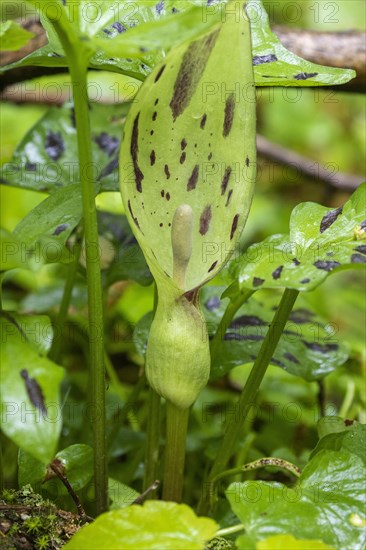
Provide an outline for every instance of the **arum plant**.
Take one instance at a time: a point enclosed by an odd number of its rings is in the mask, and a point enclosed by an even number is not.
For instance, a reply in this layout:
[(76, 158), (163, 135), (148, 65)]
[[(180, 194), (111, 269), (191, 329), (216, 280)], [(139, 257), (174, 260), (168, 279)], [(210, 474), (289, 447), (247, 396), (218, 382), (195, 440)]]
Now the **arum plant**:
[[(186, 433), (189, 409), (207, 383), (210, 370), (209, 340), (198, 298), (200, 288), (219, 272), (235, 247), (245, 224), (252, 199), (255, 176), (255, 89), (252, 65), (250, 26), (243, 4), (238, 20), (235, 14), (224, 13), (223, 21), (200, 37), (173, 50), (147, 79), (130, 111), (126, 122), (120, 157), (122, 198), (133, 231), (143, 251), (156, 283), (158, 296), (156, 310), (148, 341), (146, 361), (146, 374), (152, 389), (167, 401), (167, 435), (163, 497), (177, 501), (181, 500)], [(232, 58), (229, 64), (224, 53), (230, 43)], [(206, 258), (208, 249), (211, 253), (209, 263)], [(237, 82), (240, 73), (241, 85)]]

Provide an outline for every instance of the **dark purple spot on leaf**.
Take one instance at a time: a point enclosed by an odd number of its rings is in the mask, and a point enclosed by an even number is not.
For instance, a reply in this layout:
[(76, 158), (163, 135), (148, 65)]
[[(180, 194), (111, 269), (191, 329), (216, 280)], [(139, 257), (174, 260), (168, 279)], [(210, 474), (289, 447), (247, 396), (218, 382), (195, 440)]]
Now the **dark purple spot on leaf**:
[(221, 195), (224, 195), (226, 191), (230, 178), (232, 170), (232, 168), (231, 167), (227, 167), (224, 174), (221, 185)]
[(155, 83), (158, 82), (158, 81), (162, 75), (166, 67), (166, 65), (163, 65), (158, 72), (155, 78)]
[(275, 365), (278, 366), (282, 367), (283, 369), (285, 366), (285, 364), (281, 361), (273, 357), (272, 357), (270, 362)]
[(170, 194), (168, 191), (166, 194), (166, 200), (169, 201), (170, 201), (170, 197), (171, 199)]
[(47, 155), (54, 161), (58, 161), (65, 149), (64, 142), (62, 136), (60, 132), (56, 132), (48, 131), (46, 137), (45, 144), (45, 148)]
[(236, 214), (233, 219), (232, 225), (231, 229), (230, 240), (232, 240), (235, 234), (238, 225), (239, 215), (240, 214)]
[(312, 78), (318, 75), (318, 73), (310, 73), (302, 72), (294, 76), (294, 79), (299, 80), (306, 80), (310, 78)]
[(164, 197), (165, 195), (165, 191), (163, 190), (161, 190), (161, 197), (165, 198)]
[(25, 169), (28, 171), (36, 171), (37, 167), (37, 164), (35, 163), (27, 162), (25, 165)]
[(250, 160), (248, 156), (247, 155), (246, 160), (245, 162), (247, 167), (249, 167), (250, 163)]
[(213, 153), (211, 151), (208, 156), (208, 160), (211, 160), (212, 158)]
[(176, 79), (174, 85), (173, 95), (170, 104), (174, 120), (181, 115), (189, 104), (194, 93), (201, 79), (212, 50), (215, 44), (219, 31), (218, 29), (209, 35), (202, 38), (191, 43), (185, 53)]
[(356, 253), (351, 256), (351, 262), (354, 263), (366, 263), (366, 256), (365, 256), (361, 254)]
[(185, 162), (186, 158), (186, 153), (184, 152), (183, 151), (180, 157), (180, 164), (183, 164)]
[(325, 271), (330, 272), (337, 267), (341, 265), (339, 262), (335, 261), (327, 261), (317, 260), (313, 265), (318, 269), (324, 270)]
[(156, 5), (156, 12), (160, 15), (164, 9), (164, 0), (160, 0)]
[(360, 228), (365, 230), (366, 228), (366, 218), (362, 223), (361, 221)]
[(208, 271), (208, 273), (209, 273), (214, 270), (218, 262), (219, 261), (215, 261), (210, 267)]
[(295, 257), (292, 261), (295, 266), (299, 266), (301, 262), (296, 258)]
[(118, 150), (119, 144), (119, 139), (116, 137), (112, 136), (105, 132), (102, 132), (99, 136), (95, 137), (94, 140), (97, 144), (100, 149), (110, 156), (111, 156)]
[(155, 121), (157, 117), (157, 111), (155, 111), (152, 116), (152, 120)]
[(181, 150), (184, 151), (184, 149), (185, 149), (187, 145), (187, 142), (184, 138), (181, 142)]
[(165, 164), (164, 169), (165, 174), (167, 179), (171, 178), (170, 177), (170, 173), (169, 168), (167, 164)]
[(128, 200), (128, 208), (132, 218), (136, 226), (140, 229), (139, 223), (137, 218), (134, 216), (131, 205), (130, 200)]
[(309, 349), (313, 351), (316, 351), (325, 354), (329, 352), (334, 352), (338, 350), (338, 344), (333, 344), (329, 343), (327, 344), (323, 344), (312, 342), (308, 342), (304, 340), (303, 341), (304, 345)]
[(105, 177), (109, 175), (115, 170), (117, 169), (119, 165), (119, 161), (118, 157), (108, 163), (102, 170), (97, 179), (98, 181)]
[(283, 354), (284, 358), (285, 358), (292, 362), (296, 364), (300, 364), (300, 362), (294, 355), (289, 352), (286, 352)]
[(119, 34), (120, 34), (126, 31), (126, 27), (121, 23), (120, 22), (116, 22), (111, 25)]
[(20, 373), (21, 377), (24, 379), (27, 393), (30, 400), (34, 407), (43, 413), (47, 413), (44, 400), (44, 396), (41, 388), (39, 384), (35, 378), (31, 378), (28, 373), (26, 369), (22, 369)]
[(235, 96), (234, 94), (230, 94), (227, 99), (225, 105), (225, 110), (223, 128), (223, 136), (226, 137), (228, 136), (231, 130), (234, 118), (235, 108), (236, 105), (235, 100)]
[(254, 56), (252, 61), (254, 66), (257, 65), (274, 62), (278, 60), (275, 54), (268, 54), (266, 55), (258, 56)]
[(233, 191), (232, 189), (231, 189), (228, 194), (225, 206), (227, 207), (229, 205), (230, 201)]
[(138, 161), (138, 151), (139, 153), (138, 142), (139, 128), (138, 128), (140, 112), (139, 112), (134, 119), (132, 135), (131, 139), (130, 152), (133, 162), (136, 186), (137, 191), (141, 193), (142, 191), (142, 180), (145, 178), (139, 166)]
[(278, 279), (281, 277), (281, 274), (284, 266), (282, 265), (281, 265), (272, 272), (272, 275), (273, 279), (277, 280)]
[(261, 341), (265, 338), (263, 336), (255, 334), (248, 334), (232, 333), (228, 333), (224, 335), (224, 340), (229, 341), (235, 340), (238, 341)]
[(208, 232), (210, 223), (212, 216), (211, 206), (209, 205), (207, 206), (206, 206), (200, 217), (200, 225), (199, 232), (202, 236), (206, 234)]
[(204, 129), (206, 124), (207, 118), (207, 114), (204, 114), (201, 120), (200, 124), (200, 128), (203, 129)]
[(289, 317), (290, 320), (297, 324), (302, 324), (310, 322), (312, 317), (314, 316), (314, 313), (304, 308), (299, 308), (297, 309), (292, 311)]
[(341, 206), (340, 208), (330, 211), (324, 215), (321, 221), (320, 226), (320, 233), (322, 233), (331, 226), (342, 213), (343, 208)]
[(69, 224), (65, 223), (63, 224), (59, 224), (61, 225), (57, 226), (53, 233), (53, 235), (57, 235), (56, 236), (60, 234), (64, 231), (69, 227)]
[(253, 315), (243, 315), (234, 319), (230, 325), (230, 328), (238, 328), (244, 326), (267, 326), (269, 325), (265, 321), (258, 317)]
[(199, 173), (199, 165), (195, 165), (195, 166), (190, 177), (188, 181), (187, 187), (187, 191), (190, 191), (195, 189), (197, 184)]
[(152, 150), (150, 156), (150, 164), (152, 167), (155, 163), (156, 159), (156, 155), (154, 150)]
[(361, 245), (357, 247), (354, 250), (361, 253), (361, 254), (365, 254), (366, 256), (366, 245)]
[(300, 281), (301, 284), (305, 284), (310, 282), (310, 279), (309, 278), (305, 278)]
[(261, 286), (265, 281), (264, 279), (256, 277), (254, 277), (253, 280), (253, 286), (256, 287)]

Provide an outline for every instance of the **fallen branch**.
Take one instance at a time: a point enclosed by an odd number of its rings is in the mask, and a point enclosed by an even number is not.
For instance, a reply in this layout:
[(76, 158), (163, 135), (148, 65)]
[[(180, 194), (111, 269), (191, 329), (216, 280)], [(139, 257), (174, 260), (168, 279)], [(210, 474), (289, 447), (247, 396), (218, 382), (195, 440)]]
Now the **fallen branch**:
[(257, 146), (258, 154), (276, 163), (291, 167), (300, 174), (309, 177), (314, 180), (325, 182), (331, 186), (341, 190), (352, 191), (356, 189), (365, 179), (360, 176), (354, 175), (332, 170), (328, 170), (314, 161), (274, 143), (270, 141), (261, 135), (257, 135)]

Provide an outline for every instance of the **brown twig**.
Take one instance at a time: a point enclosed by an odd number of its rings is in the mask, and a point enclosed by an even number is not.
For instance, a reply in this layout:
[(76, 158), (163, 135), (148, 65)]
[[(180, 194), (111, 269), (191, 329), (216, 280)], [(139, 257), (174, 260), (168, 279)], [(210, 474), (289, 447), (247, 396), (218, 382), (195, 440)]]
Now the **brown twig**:
[(309, 177), (314, 180), (325, 182), (329, 185), (338, 189), (349, 191), (355, 190), (365, 179), (360, 176), (354, 175), (332, 170), (328, 170), (312, 160), (285, 148), (270, 141), (261, 135), (257, 135), (257, 146), (258, 154), (276, 163), (291, 167), (300, 174)]
[[(87, 516), (79, 499), (69, 482), (63, 471), (64, 467), (59, 459), (54, 459), (49, 465), (49, 467), (56, 475), (64, 485), (74, 502), (77, 508), (79, 517), (83, 518), (87, 517)], [(87, 518), (91, 520), (93, 518)]]
[(133, 501), (132, 504), (137, 505), (141, 505), (149, 494), (157, 489), (160, 484), (160, 482), (159, 480), (155, 480), (154, 483)]

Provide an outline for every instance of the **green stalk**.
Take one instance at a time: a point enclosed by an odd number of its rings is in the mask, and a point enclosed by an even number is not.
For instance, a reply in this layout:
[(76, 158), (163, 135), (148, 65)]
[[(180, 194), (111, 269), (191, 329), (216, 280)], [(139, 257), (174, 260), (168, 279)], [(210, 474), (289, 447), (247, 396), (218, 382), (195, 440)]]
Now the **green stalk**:
[(181, 502), (183, 489), (184, 475), (185, 451), (186, 438), (189, 415), (189, 409), (180, 409), (171, 403), (167, 401), (166, 410), (167, 423), (166, 426), (166, 446), (164, 466), (163, 499), (169, 501)]
[[(292, 289), (286, 289), (261, 347), (259, 353), (239, 398), (238, 405), (238, 409), (241, 413), (244, 420), (255, 398), (273, 354), (276, 348), (299, 292)], [(211, 469), (208, 479), (208, 483), (205, 484), (201, 500), (199, 506), (199, 513), (207, 513), (209, 501), (210, 484), (226, 467), (232, 454), (239, 437), (243, 423), (237, 421), (236, 417), (231, 417), (216, 458)]]
[[(104, 344), (103, 303), (98, 232), (95, 199), (94, 181), (89, 177), (87, 168), (92, 165), (91, 137), (88, 104), (83, 95), (87, 89), (87, 69), (85, 63), (76, 56), (74, 64), (70, 59), (70, 70), (73, 88), (74, 103), (77, 132), (82, 192), (82, 201), (84, 220), (85, 242), (89, 316), (89, 337), (90, 363), (92, 379), (92, 391), (91, 400), (97, 411), (94, 421), (93, 432), (94, 464), (94, 477), (96, 501), (96, 513), (100, 514), (108, 509), (108, 498), (106, 440), (105, 396)], [(92, 253), (88, 250), (90, 246)]]
[(54, 329), (54, 337), (49, 354), (49, 358), (57, 363), (59, 359), (60, 355), (62, 339), (61, 334), (67, 317), (72, 295), (72, 293), (79, 265), (80, 256), (83, 236), (78, 234), (76, 240), (73, 250), (74, 256), (73, 262), (68, 267), (68, 272), (58, 315), (55, 322)]
[[(158, 478), (159, 455), (160, 443), (161, 419), (161, 399), (159, 394), (151, 387), (149, 387), (148, 402), (148, 409), (147, 428), (146, 432), (147, 438), (146, 443), (145, 470), (143, 486), (145, 490), (151, 486)], [(156, 283), (154, 286), (154, 303), (153, 312), (155, 315), (158, 297)], [(153, 499), (156, 497), (156, 493), (154, 492), (150, 494), (149, 498)]]
[[(150, 387), (148, 397), (148, 407), (147, 430), (146, 452), (145, 461), (145, 470), (143, 486), (145, 490), (151, 486), (158, 478), (159, 456), (161, 417), (161, 399), (158, 393)], [(155, 492), (148, 495), (151, 499), (155, 498)]]
[(90, 357), (91, 382), (91, 399), (96, 412), (93, 422), (94, 478), (96, 505), (96, 513), (100, 514), (108, 509), (108, 484), (106, 442), (105, 391), (103, 302), (98, 233), (95, 199), (95, 181), (91, 174), (93, 165), (89, 111), (87, 96), (87, 70), (89, 58), (94, 52), (88, 48), (87, 40), (84, 44), (78, 40), (68, 19), (63, 11), (59, 19), (53, 19), (52, 23), (66, 54), (71, 78), (75, 112), (82, 198), (83, 219), (85, 236), (85, 246), (88, 300), (89, 347)]

